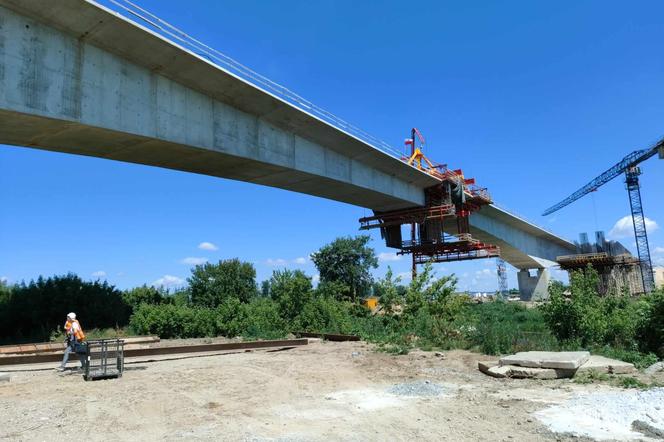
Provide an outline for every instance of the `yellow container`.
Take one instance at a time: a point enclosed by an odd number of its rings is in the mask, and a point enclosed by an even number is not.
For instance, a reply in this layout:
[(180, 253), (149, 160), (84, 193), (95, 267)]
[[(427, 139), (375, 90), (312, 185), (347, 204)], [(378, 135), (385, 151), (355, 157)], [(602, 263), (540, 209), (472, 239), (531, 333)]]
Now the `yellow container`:
[(368, 308), (372, 310), (376, 308), (378, 304), (378, 298), (374, 297), (368, 297), (370, 298), (365, 298), (363, 301), (363, 305)]

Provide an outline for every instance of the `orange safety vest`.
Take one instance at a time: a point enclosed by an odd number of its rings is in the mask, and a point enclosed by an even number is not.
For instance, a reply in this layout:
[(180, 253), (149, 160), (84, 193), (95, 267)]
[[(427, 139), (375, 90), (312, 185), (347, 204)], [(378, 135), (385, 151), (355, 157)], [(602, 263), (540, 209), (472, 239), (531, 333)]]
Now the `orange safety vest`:
[(85, 340), (85, 335), (80, 324), (77, 320), (73, 320), (73, 321), (68, 319), (64, 326), (65, 330), (68, 335), (72, 333), (73, 323), (75, 322), (78, 326), (74, 331), (74, 336), (78, 342), (81, 342)]

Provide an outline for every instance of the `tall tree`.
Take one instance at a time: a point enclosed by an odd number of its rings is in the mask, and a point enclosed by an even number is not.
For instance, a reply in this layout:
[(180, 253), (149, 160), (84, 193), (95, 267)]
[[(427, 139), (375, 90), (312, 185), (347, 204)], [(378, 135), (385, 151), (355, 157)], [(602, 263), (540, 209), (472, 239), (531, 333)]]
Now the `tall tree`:
[(75, 312), (85, 329), (123, 326), (127, 324), (131, 310), (122, 299), (122, 292), (105, 281), (84, 281), (75, 274), (68, 274), (46, 278), (40, 277), (34, 281), (13, 286), (10, 296), (4, 295), (0, 298), (0, 342), (9, 342), (13, 343), (48, 340), (52, 332), (62, 331), (65, 315), (69, 312)]
[(321, 283), (342, 283), (346, 288), (336, 295), (340, 299), (349, 299), (354, 301), (368, 294), (373, 280), (370, 269), (378, 267), (378, 261), (374, 249), (367, 246), (370, 236), (363, 235), (354, 237), (341, 237), (326, 245), (310, 256), (319, 271)]
[(255, 280), (256, 274), (253, 264), (236, 259), (222, 260), (215, 264), (209, 263), (195, 266), (192, 270), (192, 274), (188, 279), (191, 290), (191, 298), (192, 304), (212, 308), (216, 307), (228, 298), (235, 298), (245, 303), (258, 294)]
[(148, 304), (155, 305), (163, 302), (166, 294), (164, 290), (159, 288), (143, 285), (144, 286), (137, 287), (124, 291), (122, 297), (125, 303), (135, 310), (142, 304)]

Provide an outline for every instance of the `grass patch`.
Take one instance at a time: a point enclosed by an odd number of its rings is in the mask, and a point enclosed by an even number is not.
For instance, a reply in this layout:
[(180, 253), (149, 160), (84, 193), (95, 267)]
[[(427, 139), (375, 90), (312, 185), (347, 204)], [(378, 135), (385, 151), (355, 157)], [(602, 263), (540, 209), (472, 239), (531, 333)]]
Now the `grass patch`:
[(651, 385), (643, 382), (633, 377), (627, 376), (618, 378), (616, 384), (624, 388), (632, 388), (645, 389), (650, 388)]
[(594, 370), (591, 370), (575, 375), (572, 382), (579, 384), (589, 384), (597, 382), (607, 382), (611, 380), (611, 378), (608, 374), (604, 373)]
[(616, 359), (631, 363), (638, 369), (644, 369), (657, 362), (658, 360), (657, 356), (652, 353), (644, 353), (634, 350), (628, 350), (607, 346), (603, 347), (591, 349), (594, 354), (598, 354), (609, 358)]

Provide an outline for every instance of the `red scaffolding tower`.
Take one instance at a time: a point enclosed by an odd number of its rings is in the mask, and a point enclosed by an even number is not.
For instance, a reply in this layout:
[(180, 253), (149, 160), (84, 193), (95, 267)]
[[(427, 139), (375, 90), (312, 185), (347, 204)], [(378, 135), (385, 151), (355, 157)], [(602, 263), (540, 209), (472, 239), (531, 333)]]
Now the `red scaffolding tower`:
[[(496, 257), (500, 255), (499, 247), (484, 243), (472, 237), (469, 224), (469, 217), (471, 213), (492, 202), (487, 189), (477, 186), (473, 178), (465, 178), (461, 169), (451, 170), (446, 165), (433, 163), (423, 154), (424, 136), (414, 127), (411, 132), (411, 138), (406, 140), (406, 144), (411, 145), (411, 155), (401, 160), (439, 180), (438, 184), (425, 189), (425, 205), (408, 209), (384, 212), (374, 212), (374, 216), (360, 218), (361, 229), (379, 228), (388, 247), (399, 249), (398, 254), (411, 254), (413, 278), (416, 274), (416, 265), (428, 262), (443, 262)], [(457, 231), (453, 236), (442, 231), (445, 220), (452, 220), (456, 223)], [(410, 239), (402, 239), (402, 228), (406, 225), (410, 225)], [(418, 139), (420, 146), (416, 146)]]

